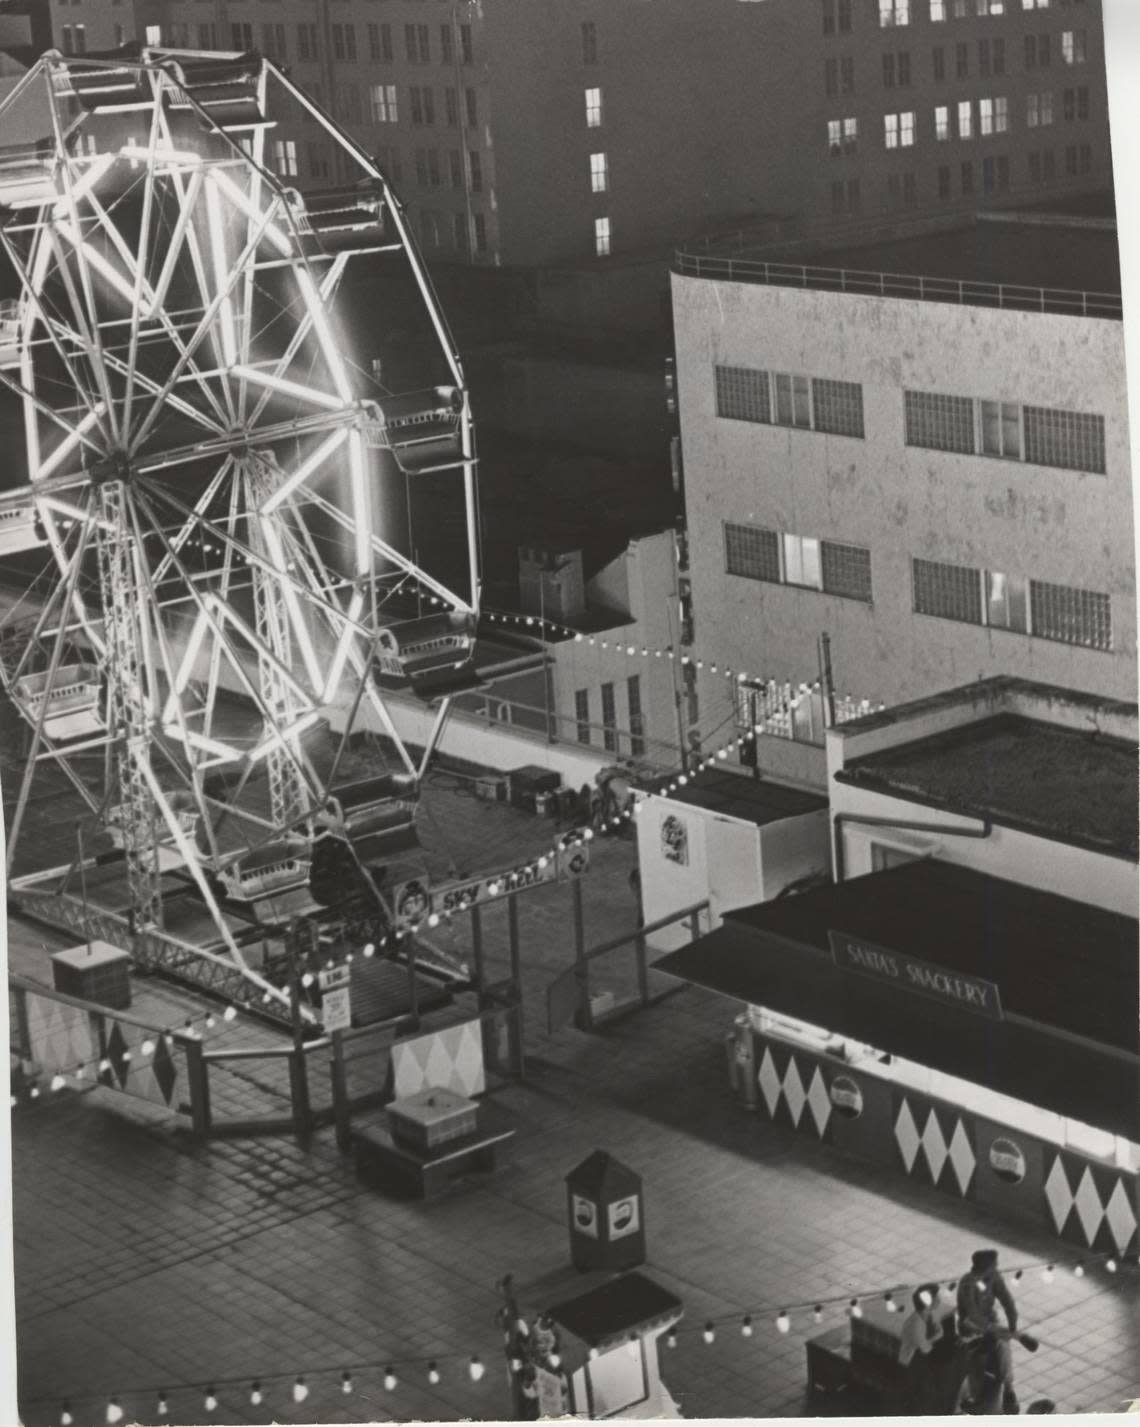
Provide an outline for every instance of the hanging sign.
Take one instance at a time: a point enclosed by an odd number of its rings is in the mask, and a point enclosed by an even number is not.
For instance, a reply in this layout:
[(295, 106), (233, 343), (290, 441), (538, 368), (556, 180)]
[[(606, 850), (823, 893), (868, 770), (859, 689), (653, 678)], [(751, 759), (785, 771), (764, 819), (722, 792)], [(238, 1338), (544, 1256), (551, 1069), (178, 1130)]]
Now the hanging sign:
[(661, 825), (661, 840), (663, 854), (666, 860), (682, 865), (687, 865), (689, 860), (687, 827), (679, 817), (671, 814), (664, 819)]
[(842, 970), (854, 972), (938, 1000), (943, 1003), (995, 1020), (1003, 1019), (998, 986), (994, 983), (953, 970), (934, 965), (841, 932), (830, 930), (828, 934), (834, 963)]
[(577, 880), (589, 870), (589, 847), (580, 834), (566, 833), (554, 850), (528, 862), (508, 869), (431, 887), (425, 880), (416, 879), (397, 885), (394, 891), (394, 910), (397, 927), (404, 930), (416, 927), (430, 915), (451, 915), (467, 911), (474, 907), (560, 880)]
[(348, 985), (351, 974), (351, 966), (346, 962), (339, 965), (318, 971), (318, 986), (322, 992), (328, 992), (338, 987)]

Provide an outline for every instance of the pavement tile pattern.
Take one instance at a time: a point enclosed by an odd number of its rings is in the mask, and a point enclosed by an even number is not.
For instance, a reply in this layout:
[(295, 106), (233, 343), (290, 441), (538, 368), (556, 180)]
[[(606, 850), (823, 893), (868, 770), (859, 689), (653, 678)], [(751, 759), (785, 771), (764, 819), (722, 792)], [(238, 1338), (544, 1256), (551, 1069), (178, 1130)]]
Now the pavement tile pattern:
[[(571, 962), (569, 892), (555, 885), (519, 898), (529, 1079), (492, 1092), (519, 1125), (494, 1177), (465, 1179), (427, 1205), (392, 1199), (358, 1183), (327, 1131), (303, 1147), (287, 1135), (193, 1142), (177, 1118), (104, 1089), (62, 1095), (12, 1113), (20, 1408), (28, 1427), (58, 1422), (61, 1400), (70, 1398), (76, 1427), (103, 1422), (107, 1397), (117, 1393), (127, 1421), (240, 1423), (500, 1419), (511, 1410), (496, 1314), (496, 1280), (513, 1270), (524, 1302), (540, 1308), (550, 1284), (565, 1285), (568, 1260), (564, 1175), (596, 1147), (616, 1154), (643, 1176), (650, 1272), (686, 1303), (677, 1349), (662, 1349), (663, 1378), (689, 1417), (800, 1415), (812, 1409), (805, 1396), (804, 1340), (819, 1330), (802, 1309), (785, 1336), (772, 1325), (778, 1308), (959, 1274), (978, 1244), (997, 1244), (1007, 1264), (1059, 1261), (1051, 1284), (1030, 1273), (1017, 1288), (1024, 1319), (1043, 1339), (1040, 1353), (1019, 1363), (1022, 1397), (1052, 1396), (1063, 1411), (1114, 1411), (1140, 1393), (1140, 1281), (1135, 1270), (1072, 1276), (1060, 1244), (933, 1189), (894, 1177), (739, 1108), (728, 1091), (723, 1040), (735, 1007), (691, 988), (599, 1033), (545, 1032), (545, 986)], [(423, 834), (428, 857), (441, 872), (493, 869), (540, 849), (555, 829), (519, 812), (466, 797), (455, 778), (436, 778)], [(632, 842), (597, 840), (585, 900), (588, 944), (634, 929)], [(214, 1075), (213, 1098), (230, 1114), (287, 1113), (287, 1091), (258, 1062)], [(136, 1000), (158, 997), (155, 1015), (192, 1014), (204, 1003), (151, 977)], [(14, 927), (20, 970), (42, 976), (46, 933)], [(505, 913), (485, 917), (488, 974), (507, 973)], [(221, 1029), (229, 1044), (272, 1043), (278, 1033), (245, 1020)], [(757, 1316), (752, 1339), (725, 1321), (708, 1347), (698, 1331), (705, 1318), (737, 1318), (747, 1311)], [(471, 950), (465, 922), (439, 929), (440, 943), (462, 955)], [(465, 1361), (477, 1352), (489, 1369), (479, 1384), (469, 1380)], [(362, 1084), (382, 1073), (376, 1054), (356, 1067)], [(289, 1383), (304, 1371), (311, 1395), (295, 1404)], [(359, 1363), (352, 1395), (340, 1392), (341, 1369)], [(209, 1419), (202, 1403), (207, 1384), (215, 1387), (219, 1406)], [(396, 1390), (384, 1389), (384, 1364), (400, 1364)], [(262, 1404), (248, 1400), (253, 1379), (265, 1384)], [(157, 1416), (158, 1390), (167, 1389), (168, 1417)], [(429, 1384), (426, 1365), (435, 1358), (442, 1378)], [(838, 1305), (827, 1309), (824, 1327), (842, 1319)]]

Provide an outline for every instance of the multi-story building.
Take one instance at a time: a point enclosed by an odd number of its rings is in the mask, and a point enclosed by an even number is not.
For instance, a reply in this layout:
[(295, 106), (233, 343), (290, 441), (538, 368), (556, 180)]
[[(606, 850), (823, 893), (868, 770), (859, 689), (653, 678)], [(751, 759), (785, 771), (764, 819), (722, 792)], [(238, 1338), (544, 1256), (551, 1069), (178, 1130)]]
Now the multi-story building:
[[(259, 49), (277, 62), (381, 163), (408, 206), (429, 257), (512, 266), (587, 264), (658, 250), (693, 233), (776, 213), (807, 230), (867, 218), (1030, 201), (1110, 184), (1110, 165), (1100, 0), (719, 0), (547, 0), (275, 0), (271, 6), (255, 0), (50, 0), (54, 43), (66, 53), (88, 52), (133, 39), (176, 47)], [(316, 122), (299, 113), (277, 118), (270, 152), (281, 176), (303, 186), (337, 183), (336, 153)]]
[[(1118, 254), (1112, 225), (979, 219), (970, 226), (872, 247), (820, 254), (809, 268), (708, 255), (680, 256), (673, 283), (692, 592), (699, 650), (705, 659), (795, 684), (816, 678), (818, 635), (830, 634), (836, 686), (875, 703), (891, 705), (1000, 672), (1134, 702), (1136, 695), (1135, 561)], [(819, 782), (822, 752), (763, 739), (761, 764)], [(707, 672), (701, 675), (701, 727), (719, 725), (727, 693)]]

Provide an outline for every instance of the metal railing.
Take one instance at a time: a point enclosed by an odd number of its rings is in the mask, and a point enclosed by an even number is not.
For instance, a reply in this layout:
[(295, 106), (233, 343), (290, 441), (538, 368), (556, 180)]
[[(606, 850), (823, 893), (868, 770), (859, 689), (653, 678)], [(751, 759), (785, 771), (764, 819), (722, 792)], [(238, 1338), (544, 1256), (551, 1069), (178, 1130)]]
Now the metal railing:
[(813, 265), (774, 262), (679, 249), (675, 256), (675, 269), (680, 275), (834, 292), (1016, 310), (1121, 320), (1123, 315), (1121, 294), (1039, 287)]
[[(706, 899), (581, 952), (575, 962), (550, 983), (547, 989), (547, 1028), (550, 1035), (571, 1022), (580, 1030), (591, 1031), (601, 1024), (635, 1010), (647, 1007), (679, 987), (677, 983), (655, 993), (651, 983), (652, 965), (646, 938), (656, 932), (687, 921), (690, 941), (700, 934), (700, 917), (710, 906)], [(591, 971), (601, 966), (603, 958), (611, 958), (606, 967), (606, 986), (591, 981)], [(614, 958), (616, 952), (630, 959), (620, 967)]]

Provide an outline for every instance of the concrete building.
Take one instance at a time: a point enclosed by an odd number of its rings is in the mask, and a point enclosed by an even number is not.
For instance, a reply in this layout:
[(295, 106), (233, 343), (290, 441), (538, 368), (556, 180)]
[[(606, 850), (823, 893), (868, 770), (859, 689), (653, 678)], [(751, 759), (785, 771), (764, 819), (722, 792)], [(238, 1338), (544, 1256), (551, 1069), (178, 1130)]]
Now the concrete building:
[[(1100, 3), (1090, 0), (1069, 7), (1046, 0), (771, 0), (607, 0), (433, 0), (277, 0), (271, 11), (251, 0), (72, 0), (49, 0), (54, 42), (64, 52), (92, 51), (133, 39), (179, 47), (259, 49), (278, 62), (380, 161), (410, 209), (429, 257), (507, 266), (604, 266), (616, 259), (665, 251), (682, 237), (776, 214), (800, 231), (876, 218), (1022, 202), (1105, 186), (1111, 181)], [(304, 186), (337, 183), (336, 156), (315, 121), (281, 114), (271, 147), (281, 176)]]
[[(830, 633), (837, 688), (887, 706), (1000, 672), (1128, 701), (1136, 695), (1135, 563), (1118, 250), (1111, 223), (977, 218), (971, 225), (888, 244), (821, 253), (810, 270), (735, 257), (681, 257), (673, 281), (695, 641), (704, 658), (795, 683), (817, 677), (817, 636)], [(823, 751), (766, 740), (759, 753), (767, 770), (823, 782)], [(706, 674), (700, 686), (702, 729), (720, 722), (726, 690)]]

